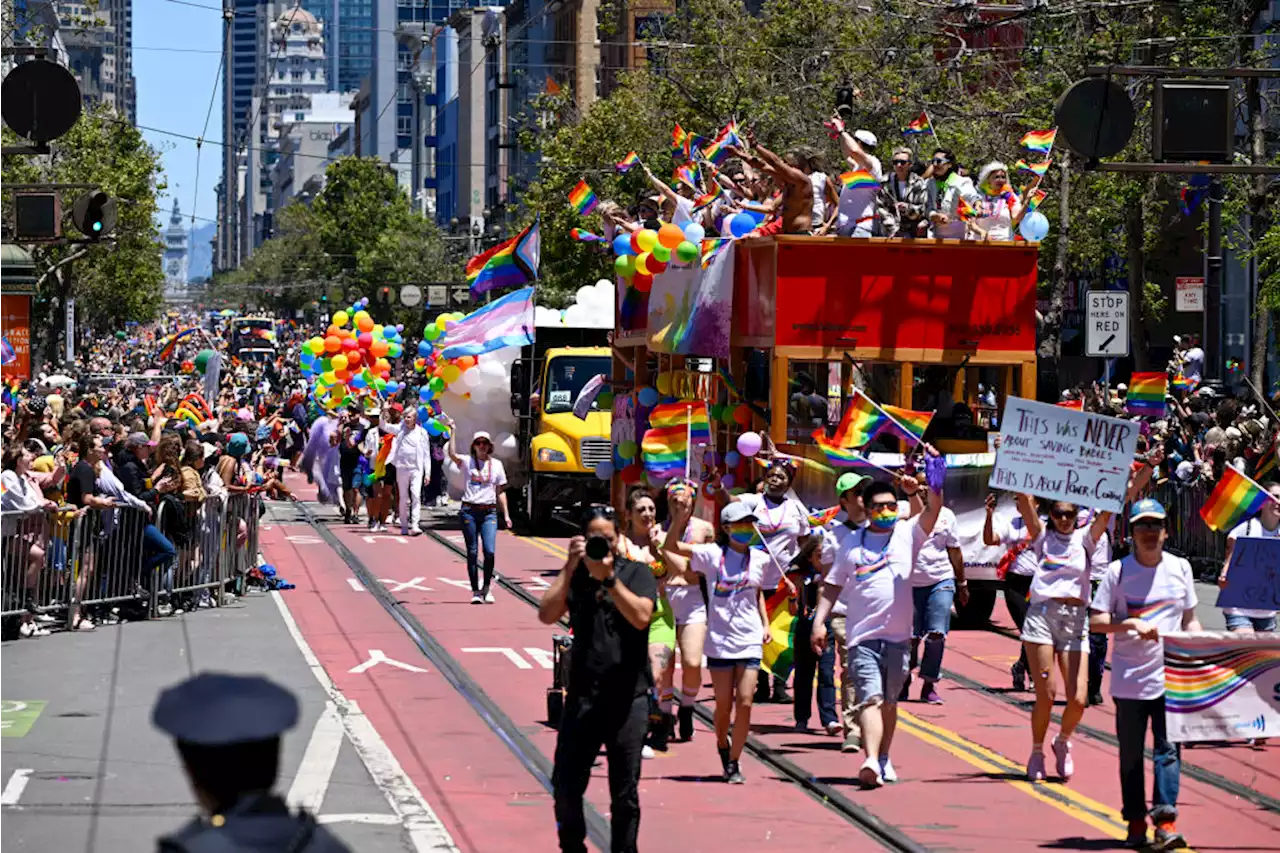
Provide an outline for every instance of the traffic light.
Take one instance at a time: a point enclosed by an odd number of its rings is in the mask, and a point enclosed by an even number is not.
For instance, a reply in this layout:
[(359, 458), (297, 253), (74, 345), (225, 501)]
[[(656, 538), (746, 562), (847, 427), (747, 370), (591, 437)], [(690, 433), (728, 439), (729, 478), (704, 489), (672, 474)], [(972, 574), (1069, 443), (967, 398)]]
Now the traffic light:
[(115, 228), (117, 220), (116, 211), (116, 202), (103, 191), (93, 191), (81, 196), (75, 203), (72, 214), (72, 220), (78, 230), (90, 240), (99, 240), (106, 236)]

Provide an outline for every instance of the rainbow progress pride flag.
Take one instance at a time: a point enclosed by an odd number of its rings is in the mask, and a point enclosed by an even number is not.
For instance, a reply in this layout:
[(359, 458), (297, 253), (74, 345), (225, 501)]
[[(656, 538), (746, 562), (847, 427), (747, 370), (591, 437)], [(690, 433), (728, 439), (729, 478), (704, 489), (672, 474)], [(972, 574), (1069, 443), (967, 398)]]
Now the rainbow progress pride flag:
[(855, 189), (878, 188), (880, 183), (869, 172), (860, 169), (840, 174), (840, 183), (844, 189)]
[(1168, 377), (1165, 372), (1145, 372), (1132, 374), (1125, 400), (1126, 410), (1131, 414), (1148, 417), (1160, 418), (1166, 415), (1165, 397), (1167, 392)]
[(466, 275), (472, 299), (488, 291), (520, 286), (537, 278), (540, 259), (540, 220), (536, 217), (534, 222), (518, 235), (472, 258), (467, 264)]
[(598, 203), (598, 199), (586, 181), (581, 179), (568, 195), (568, 199), (572, 207), (581, 215), (587, 215), (593, 211)]
[(649, 414), (650, 428), (644, 434), (641, 444), (642, 457), (646, 471), (652, 477), (664, 479), (683, 474), (691, 446), (710, 443), (710, 420), (706, 405), (703, 401), (687, 402), (678, 401), (657, 405)]
[(1031, 131), (1024, 135), (1020, 141), (1020, 145), (1028, 150), (1047, 155), (1052, 149), (1056, 137), (1057, 127), (1051, 129)]
[(1233, 467), (1226, 465), (1222, 479), (1202, 506), (1200, 512), (1201, 517), (1208, 526), (1221, 533), (1226, 533), (1245, 520), (1258, 513), (1262, 506), (1271, 498), (1261, 486)]

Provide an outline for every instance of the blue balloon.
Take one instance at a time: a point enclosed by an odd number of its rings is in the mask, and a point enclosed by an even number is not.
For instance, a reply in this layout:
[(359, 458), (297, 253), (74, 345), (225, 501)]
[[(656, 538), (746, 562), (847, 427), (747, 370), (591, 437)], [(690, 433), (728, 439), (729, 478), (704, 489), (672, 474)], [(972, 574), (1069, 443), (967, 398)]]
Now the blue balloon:
[(399, 391), (400, 387), (399, 383), (393, 380), (387, 382), (384, 390), (387, 395), (394, 395)]
[(726, 466), (732, 468), (737, 466), (740, 461), (740, 454), (736, 451), (730, 451), (725, 454), (724, 462)]
[(684, 235), (686, 240), (700, 246), (702, 241), (705, 237), (705, 229), (700, 223), (694, 222), (688, 222), (684, 228)]
[(420, 388), (418, 394), (420, 400), (425, 403), (432, 399), (433, 393), (429, 387), (423, 386), (425, 387)]
[(419, 342), (417, 350), (419, 356), (425, 358), (430, 355), (432, 348), (430, 342), (424, 340)]
[(732, 216), (729, 221), (730, 232), (733, 238), (741, 238), (756, 228), (756, 222), (750, 215), (740, 212)]
[(1019, 228), (1019, 232), (1024, 239), (1030, 242), (1039, 242), (1048, 234), (1050, 226), (1046, 216), (1037, 210), (1026, 214), (1021, 221)]
[(430, 423), (430, 410), (425, 406), (420, 406), (417, 410), (418, 423)]
[(654, 406), (659, 401), (659, 394), (652, 386), (646, 386), (639, 390), (638, 398), (640, 405), (647, 408)]
[(439, 422), (433, 418), (429, 418), (426, 422), (426, 428), (428, 433), (433, 436), (437, 436), (443, 433), (443, 429)]
[(616, 255), (627, 255), (634, 254), (631, 244), (631, 239), (629, 234), (619, 234), (613, 241), (612, 246), (613, 250)]

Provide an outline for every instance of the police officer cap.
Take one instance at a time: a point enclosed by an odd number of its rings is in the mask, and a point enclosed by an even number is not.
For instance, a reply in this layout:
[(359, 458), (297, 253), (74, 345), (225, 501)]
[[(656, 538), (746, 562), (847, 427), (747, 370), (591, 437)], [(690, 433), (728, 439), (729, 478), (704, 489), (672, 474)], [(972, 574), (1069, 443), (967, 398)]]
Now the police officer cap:
[(153, 710), (152, 722), (158, 728), (177, 740), (204, 746), (220, 746), (272, 739), (296, 725), (299, 715), (298, 701), (292, 693), (265, 678), (218, 673), (202, 673), (162, 692)]

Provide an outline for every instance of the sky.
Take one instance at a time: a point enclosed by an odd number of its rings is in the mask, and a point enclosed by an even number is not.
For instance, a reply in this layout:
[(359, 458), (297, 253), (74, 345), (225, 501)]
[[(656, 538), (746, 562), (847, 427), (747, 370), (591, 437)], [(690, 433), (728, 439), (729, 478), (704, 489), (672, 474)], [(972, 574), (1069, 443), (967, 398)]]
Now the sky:
[[(134, 67), (137, 89), (137, 120), (147, 141), (161, 154), (167, 187), (159, 203), (165, 225), (175, 197), (188, 228), (193, 211), (196, 228), (215, 218), (217, 206), (214, 189), (221, 176), (222, 148), (215, 143), (222, 139), (220, 58), (222, 46), (222, 23), (219, 0), (134, 0), (133, 17)], [(204, 135), (207, 141), (199, 156), (198, 179), (196, 142), (156, 131), (177, 133), (193, 137)], [(206, 133), (204, 129), (211, 98), (214, 98)]]

